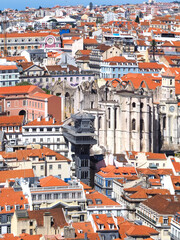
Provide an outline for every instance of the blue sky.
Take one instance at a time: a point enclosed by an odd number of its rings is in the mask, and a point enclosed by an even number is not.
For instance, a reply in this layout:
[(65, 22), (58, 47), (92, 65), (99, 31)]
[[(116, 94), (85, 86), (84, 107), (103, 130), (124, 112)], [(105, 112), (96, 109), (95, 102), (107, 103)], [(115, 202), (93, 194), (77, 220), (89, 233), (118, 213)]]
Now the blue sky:
[[(71, 5), (84, 4), (85, 6), (89, 4), (89, 2), (93, 1), (93, 4), (115, 4), (131, 3), (135, 3), (135, 1), (133, 0), (128, 0), (130, 1), (124, 0), (116, 0), (111, 3), (108, 1), (110, 0), (94, 0), (96, 1), (88, 0), (48, 0), (0, 0), (0, 10), (4, 10), (5, 8), (9, 8), (21, 10), (25, 9), (25, 6), (38, 8), (39, 6), (46, 7), (52, 7), (56, 5), (62, 5), (60, 6), (67, 5)], [(137, 0), (137, 2), (142, 2), (141, 0)]]
[[(9, 8), (21, 10), (25, 9), (26, 6), (31, 7), (38, 8), (39, 6), (46, 7), (52, 7), (56, 5), (62, 5), (60, 6), (68, 5), (72, 5), (74, 6), (78, 4), (82, 4), (86, 6), (87, 5), (92, 1), (94, 5), (97, 4), (117, 4), (136, 3), (141, 3), (146, 0), (115, 0), (112, 2), (108, 0), (93, 0), (95, 1), (89, 0), (48, 0), (0, 0), (0, 10), (4, 10), (5, 8)], [(162, 0), (162, 2), (168, 2), (171, 0)]]

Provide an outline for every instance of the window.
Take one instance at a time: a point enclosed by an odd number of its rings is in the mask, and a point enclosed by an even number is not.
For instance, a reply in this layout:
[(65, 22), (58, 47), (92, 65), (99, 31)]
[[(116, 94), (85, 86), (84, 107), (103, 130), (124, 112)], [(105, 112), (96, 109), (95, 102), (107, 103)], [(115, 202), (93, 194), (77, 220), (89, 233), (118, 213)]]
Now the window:
[(170, 98), (174, 97), (173, 96), (173, 92), (174, 91), (170, 90)]
[(6, 208), (7, 211), (10, 211), (11, 209), (10, 205), (7, 205)]
[(163, 129), (166, 129), (166, 117), (164, 115), (163, 120)]
[(7, 217), (7, 221), (8, 223), (11, 222), (11, 216), (9, 214)]
[(136, 107), (136, 103), (134, 101), (132, 104), (133, 109), (134, 108)]
[(41, 165), (41, 170), (44, 170), (44, 165)]
[(170, 85), (172, 85), (172, 79), (170, 79)]
[(98, 120), (98, 129), (101, 129), (101, 123), (102, 117), (99, 117)]
[(140, 106), (140, 108), (143, 108), (144, 105), (141, 101)]
[(144, 131), (144, 120), (142, 119), (140, 119), (140, 131)]
[(168, 218), (163, 218), (163, 224), (166, 225), (168, 224)]
[(7, 233), (11, 233), (11, 226), (7, 226)]
[(40, 142), (42, 143), (43, 142), (43, 138), (40, 138)]
[(21, 233), (26, 233), (26, 229), (22, 229)]
[(19, 129), (18, 125), (17, 127), (16, 125), (15, 130), (18, 131)]
[(16, 205), (15, 208), (16, 210), (20, 210), (20, 205)]
[(42, 195), (40, 194), (38, 194), (38, 200), (42, 200)]
[(30, 233), (28, 234), (33, 235), (33, 229), (30, 229)]
[(26, 106), (26, 100), (23, 100), (23, 106)]
[(132, 130), (136, 130), (136, 120), (134, 119), (132, 119)]
[(49, 165), (49, 169), (52, 170), (53, 169), (53, 165)]
[(29, 224), (31, 226), (33, 226), (33, 221), (30, 221)]
[(61, 169), (61, 164), (58, 164), (58, 169)]
[(36, 170), (36, 166), (32, 166), (32, 169), (35, 170)]
[(111, 110), (112, 109), (108, 108), (108, 116), (109, 120), (108, 118), (109, 122), (109, 127), (108, 125), (109, 129), (111, 126)]
[(7, 107), (10, 107), (11, 106), (10, 102), (7, 102)]

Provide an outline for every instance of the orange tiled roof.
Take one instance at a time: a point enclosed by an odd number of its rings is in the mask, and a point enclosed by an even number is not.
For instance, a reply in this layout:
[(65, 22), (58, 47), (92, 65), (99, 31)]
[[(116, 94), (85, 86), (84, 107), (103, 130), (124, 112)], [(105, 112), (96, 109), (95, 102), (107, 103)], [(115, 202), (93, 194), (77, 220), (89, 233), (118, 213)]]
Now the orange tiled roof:
[(161, 174), (162, 175), (173, 175), (173, 173), (172, 169), (156, 169), (142, 168), (138, 168), (136, 169), (139, 175), (140, 174), (149, 175), (153, 175), (156, 177), (154, 178), (159, 178)]
[(53, 226), (56, 230), (58, 227), (63, 228), (63, 227), (68, 225), (65, 218), (62, 208), (55, 208), (53, 209), (42, 209), (38, 210), (28, 211), (28, 216), (25, 218), (19, 218), (19, 220), (26, 221), (32, 220), (36, 220), (37, 224), (38, 227), (42, 227), (44, 224), (44, 213), (48, 211), (53, 218), (54, 223)]
[[(106, 196), (96, 191), (88, 193), (86, 193), (86, 196), (87, 200), (92, 200), (92, 203), (88, 204), (88, 206), (109, 206), (107, 205), (112, 206), (120, 206), (120, 204), (110, 199)], [(101, 200), (101, 203), (97, 203), (97, 200)]]
[[(0, 198), (1, 214), (8, 213), (14, 213), (15, 211), (15, 205), (20, 205), (22, 210), (26, 208), (25, 207), (24, 204), (28, 204), (28, 199), (24, 196), (22, 191), (14, 191), (14, 189), (12, 188), (2, 188), (0, 191)], [(6, 206), (10, 206), (10, 210), (8, 211), (6, 208)]]
[(92, 50), (79, 50), (82, 55), (90, 55), (91, 51)]
[(0, 152), (0, 153), (4, 159), (16, 159), (16, 161), (20, 161), (27, 160), (25, 161), (29, 160), (29, 158), (34, 156), (39, 158), (40, 160), (42, 157), (43, 156), (55, 156), (56, 158), (56, 160), (66, 161), (70, 162), (70, 160), (62, 155), (48, 148), (44, 147), (40, 149), (32, 149), (20, 150), (16, 150), (16, 152)]
[(46, 99), (51, 97), (55, 95), (53, 95), (39, 92), (36, 93), (34, 93), (33, 96), (34, 97), (42, 99)]
[(15, 65), (0, 65), (0, 70), (17, 70), (17, 66)]
[(98, 44), (96, 39), (85, 38), (84, 40), (84, 44), (89, 45), (97, 45)]
[[(105, 231), (110, 230), (110, 224), (113, 224), (114, 226), (114, 230), (117, 230), (118, 229), (114, 220), (112, 216), (111, 215), (109, 216), (105, 214), (92, 214), (92, 217), (98, 231), (100, 229), (99, 226), (100, 225), (104, 225), (104, 229), (103, 230)], [(102, 232), (102, 229), (101, 230)]]
[(174, 159), (176, 158), (171, 158), (172, 166), (173, 164), (174, 169), (177, 173), (180, 172), (180, 162), (178, 162)]
[[(148, 152), (143, 153), (146, 155), (148, 161), (149, 160), (165, 160), (167, 159), (165, 154), (161, 153), (156, 153)], [(130, 159), (136, 159), (136, 156), (138, 156), (138, 152), (132, 151), (126, 151), (127, 155), (129, 158)]]
[(40, 186), (43, 187), (59, 186), (69, 186), (69, 184), (64, 182), (63, 180), (53, 176), (49, 176), (47, 177), (41, 178), (40, 181)]
[(22, 178), (20, 177), (25, 178), (33, 177), (35, 176), (33, 170), (34, 169), (26, 169), (22, 170), (15, 170), (1, 171), (0, 178), (0, 183), (4, 183), (7, 182), (5, 181), (9, 179)]
[(92, 190), (92, 187), (91, 187), (86, 184), (82, 182), (80, 182), (82, 185), (85, 191), (88, 190)]
[(32, 120), (34, 121), (29, 122), (25, 125), (23, 126), (39, 126), (54, 125), (61, 125), (63, 124), (59, 121), (55, 120), (55, 122), (52, 121), (54, 121), (53, 118), (49, 118), (48, 122), (46, 119), (47, 118), (43, 118), (39, 120), (38, 119)]
[[(17, 33), (7, 33), (7, 38), (20, 38), (35, 37), (45, 37), (49, 35), (52, 35), (58, 37), (58, 32), (56, 35), (55, 33), (50, 31), (48, 32), (40, 32), (36, 31), (38, 32), (33, 32)], [(4, 34), (0, 34), (0, 38), (4, 38)]]
[(161, 70), (161, 69), (166, 67), (164, 66), (166, 65), (162, 64), (151, 62), (146, 63), (148, 62), (141, 62), (143, 63), (139, 62), (138, 65), (139, 69), (157, 69)]
[(0, 239), (5, 240), (38, 240), (43, 236), (41, 235), (30, 235), (26, 233), (20, 234), (19, 236), (15, 236), (12, 234), (10, 234), (6, 233), (8, 234), (3, 234), (3, 237)]
[(10, 57), (4, 57), (1, 59), (7, 59), (5, 60), (12, 62), (10, 61), (18, 63), (21, 62), (27, 62), (27, 59), (23, 56), (12, 56)]
[(76, 238), (82, 238), (82, 239), (84, 238), (84, 234), (87, 233), (94, 233), (93, 226), (92, 228), (91, 222), (76, 222), (72, 223), (72, 225), (75, 229)]
[(110, 178), (119, 178), (123, 177), (126, 178), (131, 177), (135, 175), (137, 175), (136, 171), (134, 167), (120, 167), (116, 168), (115, 166), (110, 166), (110, 165), (108, 166), (100, 169), (100, 170), (97, 174), (103, 177)]
[(171, 176), (171, 179), (174, 189), (180, 191), (180, 176)]
[(25, 86), (20, 86), (4, 87), (0, 87), (0, 94), (3, 95), (7, 95), (11, 94), (13, 95), (18, 94), (22, 94), (29, 93), (36, 89), (36, 88), (38, 89), (36, 90), (41, 89), (36, 86), (32, 85), (27, 85)]
[(15, 116), (1, 116), (0, 119), (0, 126), (21, 126), (23, 124), (24, 116), (20, 116), (19, 115)]

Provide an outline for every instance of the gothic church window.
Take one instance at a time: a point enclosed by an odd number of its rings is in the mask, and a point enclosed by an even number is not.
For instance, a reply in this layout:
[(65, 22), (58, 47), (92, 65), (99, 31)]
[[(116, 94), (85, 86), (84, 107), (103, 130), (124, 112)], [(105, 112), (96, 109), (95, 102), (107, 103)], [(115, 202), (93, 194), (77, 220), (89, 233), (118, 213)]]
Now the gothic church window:
[(136, 130), (136, 120), (134, 119), (132, 119), (132, 130)]
[(133, 109), (134, 108), (136, 107), (136, 103), (134, 101), (132, 104)]
[(140, 121), (140, 131), (144, 131), (144, 120), (142, 118)]

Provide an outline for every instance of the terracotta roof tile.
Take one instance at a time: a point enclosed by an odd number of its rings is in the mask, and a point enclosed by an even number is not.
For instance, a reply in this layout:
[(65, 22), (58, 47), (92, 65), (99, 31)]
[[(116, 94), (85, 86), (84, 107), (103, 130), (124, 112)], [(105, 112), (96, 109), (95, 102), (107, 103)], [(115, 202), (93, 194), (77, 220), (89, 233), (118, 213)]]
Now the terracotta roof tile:
[[(88, 202), (88, 206), (120, 206), (120, 204), (112, 200), (106, 196), (96, 191), (88, 193), (86, 193), (86, 196), (87, 200), (91, 200), (93, 202), (89, 203)], [(98, 201), (99, 199), (100, 201), (100, 202)]]
[(19, 116), (1, 116), (0, 119), (0, 126), (21, 126), (23, 125), (24, 117), (25, 116), (21, 116), (17, 115)]
[(22, 170), (15, 170), (1, 171), (0, 178), (0, 183), (4, 183), (7, 181), (5, 180), (19, 178), (23, 177), (21, 178), (26, 178), (35, 177), (33, 170), (34, 169), (26, 169)]
[[(24, 204), (28, 204), (28, 199), (24, 196), (22, 191), (16, 191), (12, 188), (2, 188), (0, 191), (0, 203), (1, 209), (0, 214), (9, 213), (14, 213), (15, 211), (15, 205), (19, 205), (23, 211), (25, 208)], [(6, 206), (10, 206), (10, 210), (8, 210), (7, 211)]]
[(40, 181), (40, 186), (43, 187), (63, 186), (69, 186), (69, 184), (64, 182), (63, 180), (53, 176), (49, 176), (47, 177), (41, 178)]

